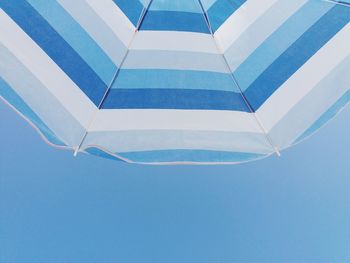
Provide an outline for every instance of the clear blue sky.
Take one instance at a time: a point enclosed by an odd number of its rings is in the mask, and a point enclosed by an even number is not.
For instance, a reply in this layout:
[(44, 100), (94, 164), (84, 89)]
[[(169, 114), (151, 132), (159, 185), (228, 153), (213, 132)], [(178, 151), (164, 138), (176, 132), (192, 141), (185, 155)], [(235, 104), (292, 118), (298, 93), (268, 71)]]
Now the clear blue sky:
[(0, 103), (0, 263), (7, 263), (161, 263), (252, 263), (290, 263), (330, 263), (350, 263), (350, 111), (349, 107), (327, 126), (307, 141), (282, 153), (282, 157), (272, 157), (256, 162), (235, 166), (178, 166), (156, 167), (125, 164), (82, 154), (75, 159), (70, 152), (56, 150), (47, 146), (30, 126), (2, 103)]

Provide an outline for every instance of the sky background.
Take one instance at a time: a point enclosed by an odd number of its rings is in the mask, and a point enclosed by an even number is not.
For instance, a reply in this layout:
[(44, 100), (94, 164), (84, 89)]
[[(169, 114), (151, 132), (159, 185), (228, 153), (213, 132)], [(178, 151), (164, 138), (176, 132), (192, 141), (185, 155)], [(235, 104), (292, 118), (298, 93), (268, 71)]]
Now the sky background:
[(333, 121), (310, 139), (282, 153), (280, 158), (274, 156), (260, 161), (234, 166), (171, 166), (161, 167), (132, 165), (82, 154), (74, 158), (72, 152), (57, 150), (46, 145), (37, 133), (22, 119), (0, 101), (0, 263), (7, 263), (164, 263), (243, 263), (247, 262), (310, 263), (350, 263), (350, 106)]

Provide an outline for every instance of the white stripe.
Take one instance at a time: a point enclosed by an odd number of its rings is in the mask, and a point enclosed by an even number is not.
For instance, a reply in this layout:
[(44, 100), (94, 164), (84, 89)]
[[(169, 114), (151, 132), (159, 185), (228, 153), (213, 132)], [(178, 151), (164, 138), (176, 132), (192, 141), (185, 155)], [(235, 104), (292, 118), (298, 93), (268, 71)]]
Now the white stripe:
[(87, 0), (87, 2), (91, 7), (105, 22), (119, 38), (121, 40), (122, 40), (125, 46), (128, 46), (131, 39), (135, 31), (135, 27), (120, 9), (119, 7), (110, 0)]
[(306, 95), (345, 58), (350, 54), (350, 50), (349, 46), (350, 40), (350, 22), (322, 48), (289, 79), (260, 107), (257, 113), (266, 129), (269, 130), (280, 120)]
[(271, 153), (271, 146), (266, 140), (265, 135), (261, 133), (238, 133), (232, 132), (200, 131), (196, 130), (192, 131), (167, 130), (163, 131), (159, 130), (139, 130), (135, 131), (121, 131), (99, 132), (89, 132), (81, 148), (85, 149), (95, 145), (105, 148), (112, 152), (123, 152), (144, 151), (163, 150), (188, 149), (226, 151), (264, 154)]
[(185, 51), (202, 52), (207, 53), (211, 53), (218, 54), (217, 49), (211, 35), (199, 33), (187, 32), (163, 31), (138, 31), (132, 44), (131, 49), (140, 50), (164, 50)]
[(15, 22), (11, 20), (3, 10), (0, 10), (0, 40), (6, 48), (12, 52), (24, 66), (30, 70), (33, 74), (60, 102), (81, 124), (82, 126), (86, 127), (96, 107), (84, 93), (80, 89), (55, 63), (28, 35), (19, 28)]
[(217, 41), (221, 51), (225, 52), (228, 47), (241, 36), (241, 34), (245, 32), (249, 26), (268, 10), (272, 5), (279, 0), (248, 0), (222, 24), (220, 28), (215, 32), (214, 36)]
[(232, 111), (198, 110), (171, 110), (141, 109), (110, 109), (106, 110), (100, 110), (94, 122), (88, 131), (110, 131), (133, 130), (195, 130), (218, 131), (245, 132), (262, 133), (252, 114), (244, 112)]

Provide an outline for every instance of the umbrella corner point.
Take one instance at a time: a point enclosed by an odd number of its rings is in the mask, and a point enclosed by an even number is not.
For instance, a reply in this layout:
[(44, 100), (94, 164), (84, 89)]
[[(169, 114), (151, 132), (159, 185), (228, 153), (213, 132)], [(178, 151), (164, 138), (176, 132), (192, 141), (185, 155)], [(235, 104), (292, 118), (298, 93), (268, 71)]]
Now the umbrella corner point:
[(79, 147), (76, 147), (74, 151), (73, 156), (76, 157), (79, 151)]

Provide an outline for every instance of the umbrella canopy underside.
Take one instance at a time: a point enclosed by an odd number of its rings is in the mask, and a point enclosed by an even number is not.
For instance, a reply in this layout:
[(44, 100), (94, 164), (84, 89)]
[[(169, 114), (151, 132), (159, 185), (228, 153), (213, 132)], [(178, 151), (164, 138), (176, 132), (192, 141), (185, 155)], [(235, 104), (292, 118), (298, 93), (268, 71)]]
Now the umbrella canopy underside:
[(46, 0), (1, 0), (0, 5), (0, 98), (34, 126), (48, 143), (57, 147), (129, 162), (152, 164), (214, 164), (239, 163), (261, 158), (280, 151), (297, 143), (316, 131), (346, 106), (350, 99), (350, 0), (176, 0)]

